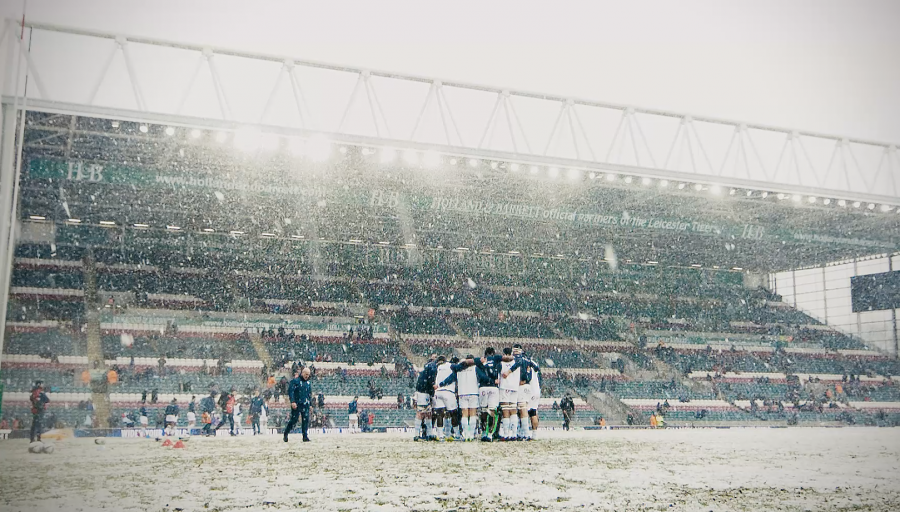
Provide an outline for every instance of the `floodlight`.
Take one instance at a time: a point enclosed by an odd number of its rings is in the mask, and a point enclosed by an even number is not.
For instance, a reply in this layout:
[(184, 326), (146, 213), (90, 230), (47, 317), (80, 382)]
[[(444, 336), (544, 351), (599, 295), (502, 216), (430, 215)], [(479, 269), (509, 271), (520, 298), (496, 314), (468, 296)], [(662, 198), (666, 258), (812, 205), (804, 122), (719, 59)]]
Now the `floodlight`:
[(202, 134), (201, 130), (197, 129), (191, 129), (190, 134), (191, 138), (196, 139), (200, 138)]
[(414, 165), (418, 163), (418, 153), (413, 150), (406, 150), (403, 155), (403, 159), (407, 164)]
[(651, 185), (652, 184), (652, 180), (650, 178), (646, 177), (645, 177), (643, 178), (642, 179), (642, 185), (647, 186)]
[(168, 136), (173, 136), (175, 133), (175, 128), (170, 126), (169, 126), (165, 128), (165, 134)]
[(423, 159), (424, 164), (428, 167), (435, 167), (441, 163), (441, 158), (439, 152), (432, 150), (430, 150), (425, 152)]
[(227, 139), (227, 133), (222, 131), (218, 131), (216, 134), (215, 138), (216, 142), (220, 143), (224, 143)]
[(331, 141), (322, 135), (315, 135), (309, 139), (307, 143), (307, 155), (314, 161), (321, 162), (326, 160), (331, 156), (332, 146)]
[(257, 128), (249, 127), (243, 127), (236, 130), (234, 135), (233, 142), (236, 149), (243, 151), (249, 152), (257, 150), (259, 148), (261, 141), (261, 133)]
[(514, 172), (518, 172), (520, 169), (520, 165), (517, 163), (512, 163), (510, 166), (510, 170)]
[(548, 176), (553, 179), (557, 178), (559, 174), (559, 168), (555, 167), (552, 167), (548, 168)]
[(473, 167), (477, 167), (479, 165), (479, 161), (477, 159), (471, 158), (468, 161), (469, 166), (475, 168)]
[(396, 150), (392, 148), (382, 148), (380, 158), (381, 163), (391, 163), (396, 157)]
[(142, 133), (148, 133), (149, 129), (149, 127), (145, 124), (141, 124), (139, 127), (139, 131)]

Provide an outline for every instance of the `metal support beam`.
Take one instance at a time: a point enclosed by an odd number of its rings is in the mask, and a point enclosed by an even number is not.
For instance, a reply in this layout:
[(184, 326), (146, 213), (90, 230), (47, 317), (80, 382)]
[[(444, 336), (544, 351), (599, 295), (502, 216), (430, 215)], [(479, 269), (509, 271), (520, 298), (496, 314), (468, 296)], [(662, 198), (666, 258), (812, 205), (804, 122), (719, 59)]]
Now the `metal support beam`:
[(12, 261), (15, 227), (15, 193), (17, 186), (15, 178), (15, 149), (17, 111), (13, 105), (2, 105), (2, 121), (0, 121), (0, 353), (2, 353), (5, 337), (6, 313), (7, 312)]

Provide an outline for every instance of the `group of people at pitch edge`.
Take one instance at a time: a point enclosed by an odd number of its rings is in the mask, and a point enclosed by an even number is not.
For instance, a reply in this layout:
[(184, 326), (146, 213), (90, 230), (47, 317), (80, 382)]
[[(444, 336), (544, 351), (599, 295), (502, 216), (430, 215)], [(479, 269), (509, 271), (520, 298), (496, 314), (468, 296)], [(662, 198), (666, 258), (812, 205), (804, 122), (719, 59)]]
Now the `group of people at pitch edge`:
[(496, 354), (492, 346), (486, 349), (481, 359), (468, 354), (464, 360), (434, 355), (419, 374), (416, 385), (416, 440), (455, 440), (472, 441), (479, 433), (482, 441), (534, 440), (539, 424), (537, 412), (541, 397), (539, 365), (523, 352), (521, 345), (503, 348), (503, 354)]

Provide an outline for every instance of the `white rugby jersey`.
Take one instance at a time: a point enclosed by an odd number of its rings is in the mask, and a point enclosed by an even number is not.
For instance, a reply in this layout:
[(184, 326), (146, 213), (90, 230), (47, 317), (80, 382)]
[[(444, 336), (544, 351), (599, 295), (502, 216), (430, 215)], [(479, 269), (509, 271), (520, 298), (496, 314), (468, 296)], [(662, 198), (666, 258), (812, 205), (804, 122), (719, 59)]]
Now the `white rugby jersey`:
[[(452, 374), (451, 365), (449, 362), (445, 362), (437, 367), (437, 372), (435, 382), (438, 386), (442, 382)], [(452, 383), (447, 386), (439, 386), (437, 390), (442, 390), (454, 392), (456, 391), (455, 383)]]
[(457, 372), (457, 393), (459, 396), (470, 395), (479, 395), (479, 388), (475, 364), (461, 371)]
[(503, 378), (502, 374), (509, 371), (515, 362), (516, 361), (502, 361), (501, 364), (500, 389), (512, 390), (514, 391), (518, 390), (520, 379), (520, 369), (518, 368), (514, 371), (510, 373), (508, 377)]

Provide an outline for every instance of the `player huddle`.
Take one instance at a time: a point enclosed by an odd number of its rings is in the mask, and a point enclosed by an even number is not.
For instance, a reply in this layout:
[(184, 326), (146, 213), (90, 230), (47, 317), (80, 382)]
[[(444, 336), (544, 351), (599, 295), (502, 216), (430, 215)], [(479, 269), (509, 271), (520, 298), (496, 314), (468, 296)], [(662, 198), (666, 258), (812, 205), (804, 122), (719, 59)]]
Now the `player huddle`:
[(468, 354), (462, 361), (455, 357), (448, 361), (445, 356), (433, 356), (420, 373), (416, 385), (416, 440), (455, 440), (472, 441), (480, 434), (482, 441), (500, 441), (533, 440), (538, 427), (537, 411), (540, 401), (540, 367), (517, 345), (503, 349), (503, 354), (496, 354), (492, 347), (488, 347), (480, 359)]

